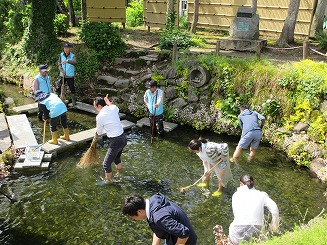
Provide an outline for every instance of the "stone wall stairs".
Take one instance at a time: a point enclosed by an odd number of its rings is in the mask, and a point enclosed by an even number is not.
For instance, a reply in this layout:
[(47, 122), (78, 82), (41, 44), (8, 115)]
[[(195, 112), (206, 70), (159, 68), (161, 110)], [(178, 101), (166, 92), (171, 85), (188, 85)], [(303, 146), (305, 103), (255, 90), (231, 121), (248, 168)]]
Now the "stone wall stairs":
[(97, 78), (95, 86), (95, 92), (100, 96), (107, 94), (111, 97), (118, 96), (120, 91), (124, 89), (129, 87), (132, 81), (141, 77), (152, 78), (148, 74), (152, 72), (148, 68), (153, 64), (158, 61), (158, 54), (154, 50), (140, 49), (128, 49), (125, 54), (124, 57), (116, 58), (113, 65), (109, 67), (104, 66), (101, 73)]

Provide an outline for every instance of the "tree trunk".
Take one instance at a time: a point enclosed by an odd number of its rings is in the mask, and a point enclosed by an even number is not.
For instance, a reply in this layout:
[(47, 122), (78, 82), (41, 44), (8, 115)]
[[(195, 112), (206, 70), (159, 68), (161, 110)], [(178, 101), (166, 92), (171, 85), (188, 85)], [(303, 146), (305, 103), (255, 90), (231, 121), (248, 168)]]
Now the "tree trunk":
[(64, 0), (57, 0), (57, 11), (58, 9), (59, 13), (64, 14), (68, 16), (68, 12), (66, 7), (63, 1)]
[(276, 43), (279, 47), (285, 47), (289, 45), (290, 44), (294, 43), (294, 31), (297, 17), (299, 9), (300, 4), (300, 0), (290, 0), (288, 11), (288, 14), (285, 20), (281, 35), (280, 36)]
[(73, 0), (68, 0), (69, 16), (69, 24), (74, 27), (75, 25), (76, 27), (75, 19), (75, 15), (73, 5)]
[(323, 31), (323, 26), (324, 16), (327, 6), (327, 0), (317, 0), (317, 6), (315, 11), (311, 28), (310, 32), (310, 36), (314, 37), (317, 34), (322, 31)]
[(169, 0), (167, 3), (167, 16), (166, 25), (167, 29), (170, 29), (174, 27), (175, 25), (175, 19), (176, 21), (175, 14), (175, 10), (174, 5), (175, 1), (173, 0)]
[(194, 0), (194, 14), (192, 23), (190, 31), (191, 33), (195, 33), (196, 31), (196, 27), (198, 22), (199, 6), (199, 0)]
[(81, 16), (82, 20), (86, 20), (87, 16), (87, 9), (86, 0), (81, 0)]
[(57, 44), (57, 40), (56, 36), (54, 32), (54, 26), (53, 22), (55, 17), (56, 7), (56, 0), (46, 0), (48, 1), (40, 0), (31, 0), (32, 6), (29, 28), (27, 32), (23, 38), (23, 42), (22, 46), (25, 52), (27, 57), (32, 60), (39, 63), (46, 61), (49, 57), (49, 53), (51, 53), (52, 48)]

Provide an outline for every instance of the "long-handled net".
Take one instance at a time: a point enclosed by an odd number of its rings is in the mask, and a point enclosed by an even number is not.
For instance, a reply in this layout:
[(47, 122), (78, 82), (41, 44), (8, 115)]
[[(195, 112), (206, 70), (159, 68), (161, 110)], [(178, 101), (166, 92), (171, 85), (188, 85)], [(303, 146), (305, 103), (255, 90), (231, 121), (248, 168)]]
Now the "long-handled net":
[(206, 174), (209, 174), (223, 161), (221, 160), (218, 162), (212, 167), (204, 174), (196, 181), (192, 184), (188, 186), (184, 187), (182, 187), (180, 188), (180, 192), (183, 193), (185, 192), (185, 189), (187, 189), (193, 186), (194, 186), (202, 180), (202, 178), (204, 178)]
[(96, 133), (88, 150), (84, 153), (79, 162), (77, 166), (83, 168), (87, 168), (92, 167), (98, 164), (99, 164), (100, 160), (96, 150), (96, 145), (98, 137), (97, 133)]

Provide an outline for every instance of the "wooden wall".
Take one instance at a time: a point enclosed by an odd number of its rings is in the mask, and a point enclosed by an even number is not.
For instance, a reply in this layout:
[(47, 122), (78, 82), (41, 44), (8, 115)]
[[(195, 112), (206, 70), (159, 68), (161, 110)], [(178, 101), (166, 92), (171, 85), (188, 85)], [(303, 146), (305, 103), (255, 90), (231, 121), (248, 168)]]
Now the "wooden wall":
[[(167, 8), (168, 0), (145, 0), (143, 1), (144, 7), (144, 20), (145, 24), (149, 27), (157, 27), (164, 28), (166, 25), (167, 12)], [(179, 9), (178, 11), (179, 6), (178, 2), (180, 0), (176, 0), (175, 9), (175, 11), (178, 15)], [(178, 22), (178, 18), (176, 18), (176, 25)]]
[[(199, 0), (199, 14), (198, 27), (202, 27), (229, 31), (229, 28), (233, 21), (238, 9), (238, 7), (243, 6), (251, 7), (252, 0)], [(284, 21), (287, 15), (288, 11), (289, 0), (257, 0), (257, 13), (260, 17), (260, 35), (267, 36), (275, 38), (279, 37), (283, 27)], [(314, 0), (301, 0), (299, 12), (295, 29), (295, 35), (300, 38), (308, 35)], [(188, 0), (188, 22), (192, 23), (194, 12), (194, 0)]]
[(86, 0), (87, 10), (87, 17), (91, 20), (89, 21), (98, 22), (117, 22), (126, 23), (126, 0)]

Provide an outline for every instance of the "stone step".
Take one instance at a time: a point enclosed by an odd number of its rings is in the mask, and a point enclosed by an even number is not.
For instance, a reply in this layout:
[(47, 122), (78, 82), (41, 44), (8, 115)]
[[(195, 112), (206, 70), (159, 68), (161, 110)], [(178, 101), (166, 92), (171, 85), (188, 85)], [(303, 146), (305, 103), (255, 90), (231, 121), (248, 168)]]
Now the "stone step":
[(16, 107), (13, 107), (12, 110), (19, 114), (23, 113), (27, 113), (36, 112), (38, 111), (38, 103), (31, 103), (33, 104), (29, 104)]
[(0, 146), (0, 150), (3, 152), (10, 148), (11, 144), (11, 140), (8, 126), (6, 120), (5, 115), (4, 113), (0, 113), (0, 142), (1, 142)]
[(135, 70), (136, 69), (140, 69), (147, 65), (147, 63), (145, 59), (142, 59), (141, 57), (139, 58), (116, 58), (115, 61), (115, 65), (118, 65), (122, 67), (131, 69)]
[[(96, 128), (94, 128), (87, 130), (83, 131), (70, 135), (70, 141), (67, 141), (59, 139), (58, 141), (59, 141), (58, 145), (57, 145), (46, 143), (42, 146), (42, 150), (46, 152), (47, 153), (54, 153), (61, 152), (65, 150), (67, 150), (72, 147), (88, 141), (92, 140), (96, 132)], [(129, 129), (135, 126), (135, 124), (131, 122), (126, 120), (122, 120), (121, 123), (124, 129), (125, 130)]]
[(144, 49), (128, 49), (130, 50), (126, 50), (125, 53), (125, 57), (130, 58), (137, 58), (137, 57), (146, 55), (148, 52), (148, 50)]
[[(169, 132), (175, 129), (176, 127), (177, 129), (178, 124), (169, 122), (165, 122), (164, 120), (163, 124), (165, 133), (166, 132)], [(150, 127), (150, 122), (149, 118), (145, 117), (146, 118), (143, 118), (137, 121), (136, 126), (141, 127), (145, 126)]]
[(130, 78), (131, 76), (135, 76), (141, 73), (140, 72), (140, 71), (131, 70), (124, 68), (118, 68), (111, 67), (107, 69), (109, 70), (108, 71), (112, 76), (119, 77)]
[(38, 144), (34, 134), (31, 127), (30, 123), (27, 118), (25, 114), (21, 114), (19, 115), (7, 116), (7, 120), (10, 131), (10, 133), (16, 150), (17, 149), (26, 148), (27, 146), (36, 145)]
[[(98, 115), (98, 111), (93, 107), (95, 106), (81, 102), (77, 102), (75, 106), (73, 107), (73, 105), (71, 103), (67, 105), (71, 108), (73, 108), (79, 110), (80, 110), (94, 114)], [(126, 115), (123, 113), (119, 113), (119, 117), (122, 118), (124, 118)]]

